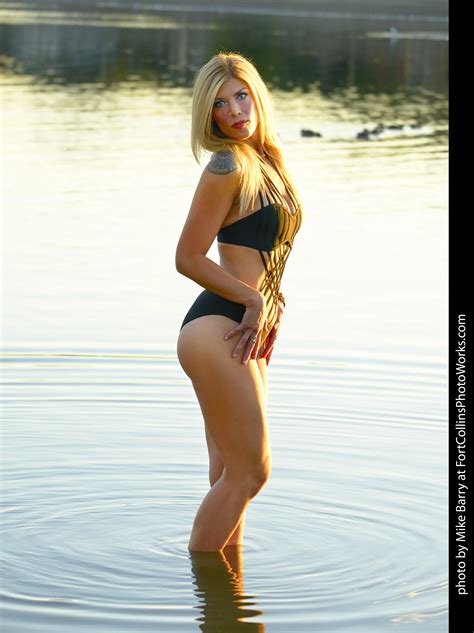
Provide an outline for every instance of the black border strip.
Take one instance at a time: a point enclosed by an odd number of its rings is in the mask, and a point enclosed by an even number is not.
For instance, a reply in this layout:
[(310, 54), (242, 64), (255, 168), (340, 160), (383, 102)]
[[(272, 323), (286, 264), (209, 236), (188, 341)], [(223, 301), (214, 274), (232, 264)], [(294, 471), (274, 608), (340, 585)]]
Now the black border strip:
[(474, 587), (473, 582), (474, 574), (473, 507), (474, 502), (473, 459), (473, 441), (472, 378), (471, 361), (474, 351), (472, 347), (472, 330), (474, 325), (468, 302), (472, 302), (472, 259), (469, 241), (470, 234), (469, 221), (472, 214), (472, 195), (467, 186), (473, 179), (472, 159), (469, 155), (470, 141), (466, 133), (466, 124), (471, 128), (472, 110), (472, 98), (467, 98), (470, 79), (467, 74), (467, 68), (470, 64), (466, 56), (470, 43), (470, 38), (466, 31), (457, 28), (466, 20), (459, 10), (456, 18), (450, 10), (450, 21), (454, 16), (457, 22), (455, 35), (450, 27), (450, 113), (455, 113), (450, 119), (449, 168), (450, 198), (449, 225), (449, 392), (449, 499), (448, 504), (449, 538), (448, 548), (449, 560), (449, 630), (453, 633), (474, 633)]

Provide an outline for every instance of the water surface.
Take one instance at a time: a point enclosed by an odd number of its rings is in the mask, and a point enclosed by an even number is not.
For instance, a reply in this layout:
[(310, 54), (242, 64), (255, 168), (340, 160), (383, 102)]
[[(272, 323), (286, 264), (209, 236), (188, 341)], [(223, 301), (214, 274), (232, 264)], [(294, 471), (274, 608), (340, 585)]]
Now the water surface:
[[(238, 40), (225, 19), (200, 22), (183, 14), (179, 25), (168, 16), (131, 16), (128, 23), (93, 24), (92, 15), (12, 19), (11, 11), (1, 27), (4, 187), (3, 246), (2, 577), (3, 627), (8, 633), (70, 631), (254, 631), (364, 633), (407, 632), (434, 633), (447, 631), (446, 395), (447, 217), (446, 37), (442, 26), (396, 26), (403, 36), (390, 37), (391, 23), (332, 21), (269, 23), (264, 32), (248, 29), (239, 49), (253, 54), (274, 95), (278, 129), (304, 202), (304, 219), (281, 284), (288, 304), (269, 370), (269, 418), (273, 457), (272, 478), (248, 509), (243, 555), (189, 556), (187, 542), (195, 512), (207, 490), (207, 455), (202, 419), (191, 385), (177, 362), (175, 343), (183, 316), (201, 288), (175, 271), (174, 250), (202, 168), (193, 161), (189, 147), (191, 77), (222, 41), (232, 49)], [(385, 124), (385, 132), (358, 141), (357, 133)], [(301, 137), (301, 129), (312, 129), (320, 137)], [(208, 255), (218, 261), (215, 243)], [(295, 36), (283, 38), (283, 25)]]

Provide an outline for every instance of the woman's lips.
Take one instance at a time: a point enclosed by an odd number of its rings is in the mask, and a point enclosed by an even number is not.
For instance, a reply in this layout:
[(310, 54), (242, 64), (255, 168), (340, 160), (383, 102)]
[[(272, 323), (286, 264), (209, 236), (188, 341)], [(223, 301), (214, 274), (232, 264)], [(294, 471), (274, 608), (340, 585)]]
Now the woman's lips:
[(243, 127), (249, 122), (247, 121), (243, 121), (236, 123), (231, 126), (234, 128), (241, 129)]

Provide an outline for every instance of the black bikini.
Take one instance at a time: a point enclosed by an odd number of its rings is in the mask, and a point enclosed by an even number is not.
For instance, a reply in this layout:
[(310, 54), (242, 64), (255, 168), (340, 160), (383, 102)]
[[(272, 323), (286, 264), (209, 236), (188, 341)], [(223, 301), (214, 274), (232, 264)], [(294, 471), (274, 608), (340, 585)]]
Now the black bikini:
[[(260, 342), (261, 347), (272, 328), (278, 315), (278, 296), (283, 273), (295, 236), (301, 225), (301, 208), (292, 197), (296, 211), (292, 213), (276, 200), (265, 206), (260, 192), (261, 208), (220, 229), (217, 235), (217, 242), (244, 246), (258, 250), (266, 273), (259, 290), (265, 296), (267, 312), (267, 329), (262, 334)], [(240, 324), (246, 309), (243, 304), (232, 301), (206, 289), (198, 295), (185, 317), (180, 329), (190, 321), (201, 316), (212, 314), (225, 315)], [(268, 188), (272, 189), (275, 198), (282, 196), (267, 174), (263, 172)]]

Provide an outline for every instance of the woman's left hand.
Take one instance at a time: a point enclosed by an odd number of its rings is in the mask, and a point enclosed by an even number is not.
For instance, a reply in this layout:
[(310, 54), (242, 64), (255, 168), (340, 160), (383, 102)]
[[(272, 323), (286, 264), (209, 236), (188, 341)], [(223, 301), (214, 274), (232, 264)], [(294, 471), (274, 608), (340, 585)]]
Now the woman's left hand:
[(263, 351), (260, 356), (261, 358), (265, 358), (268, 367), (270, 360), (278, 333), (280, 325), (281, 317), (283, 314), (284, 306), (282, 302), (278, 300), (278, 313), (276, 321), (266, 339), (264, 343)]

